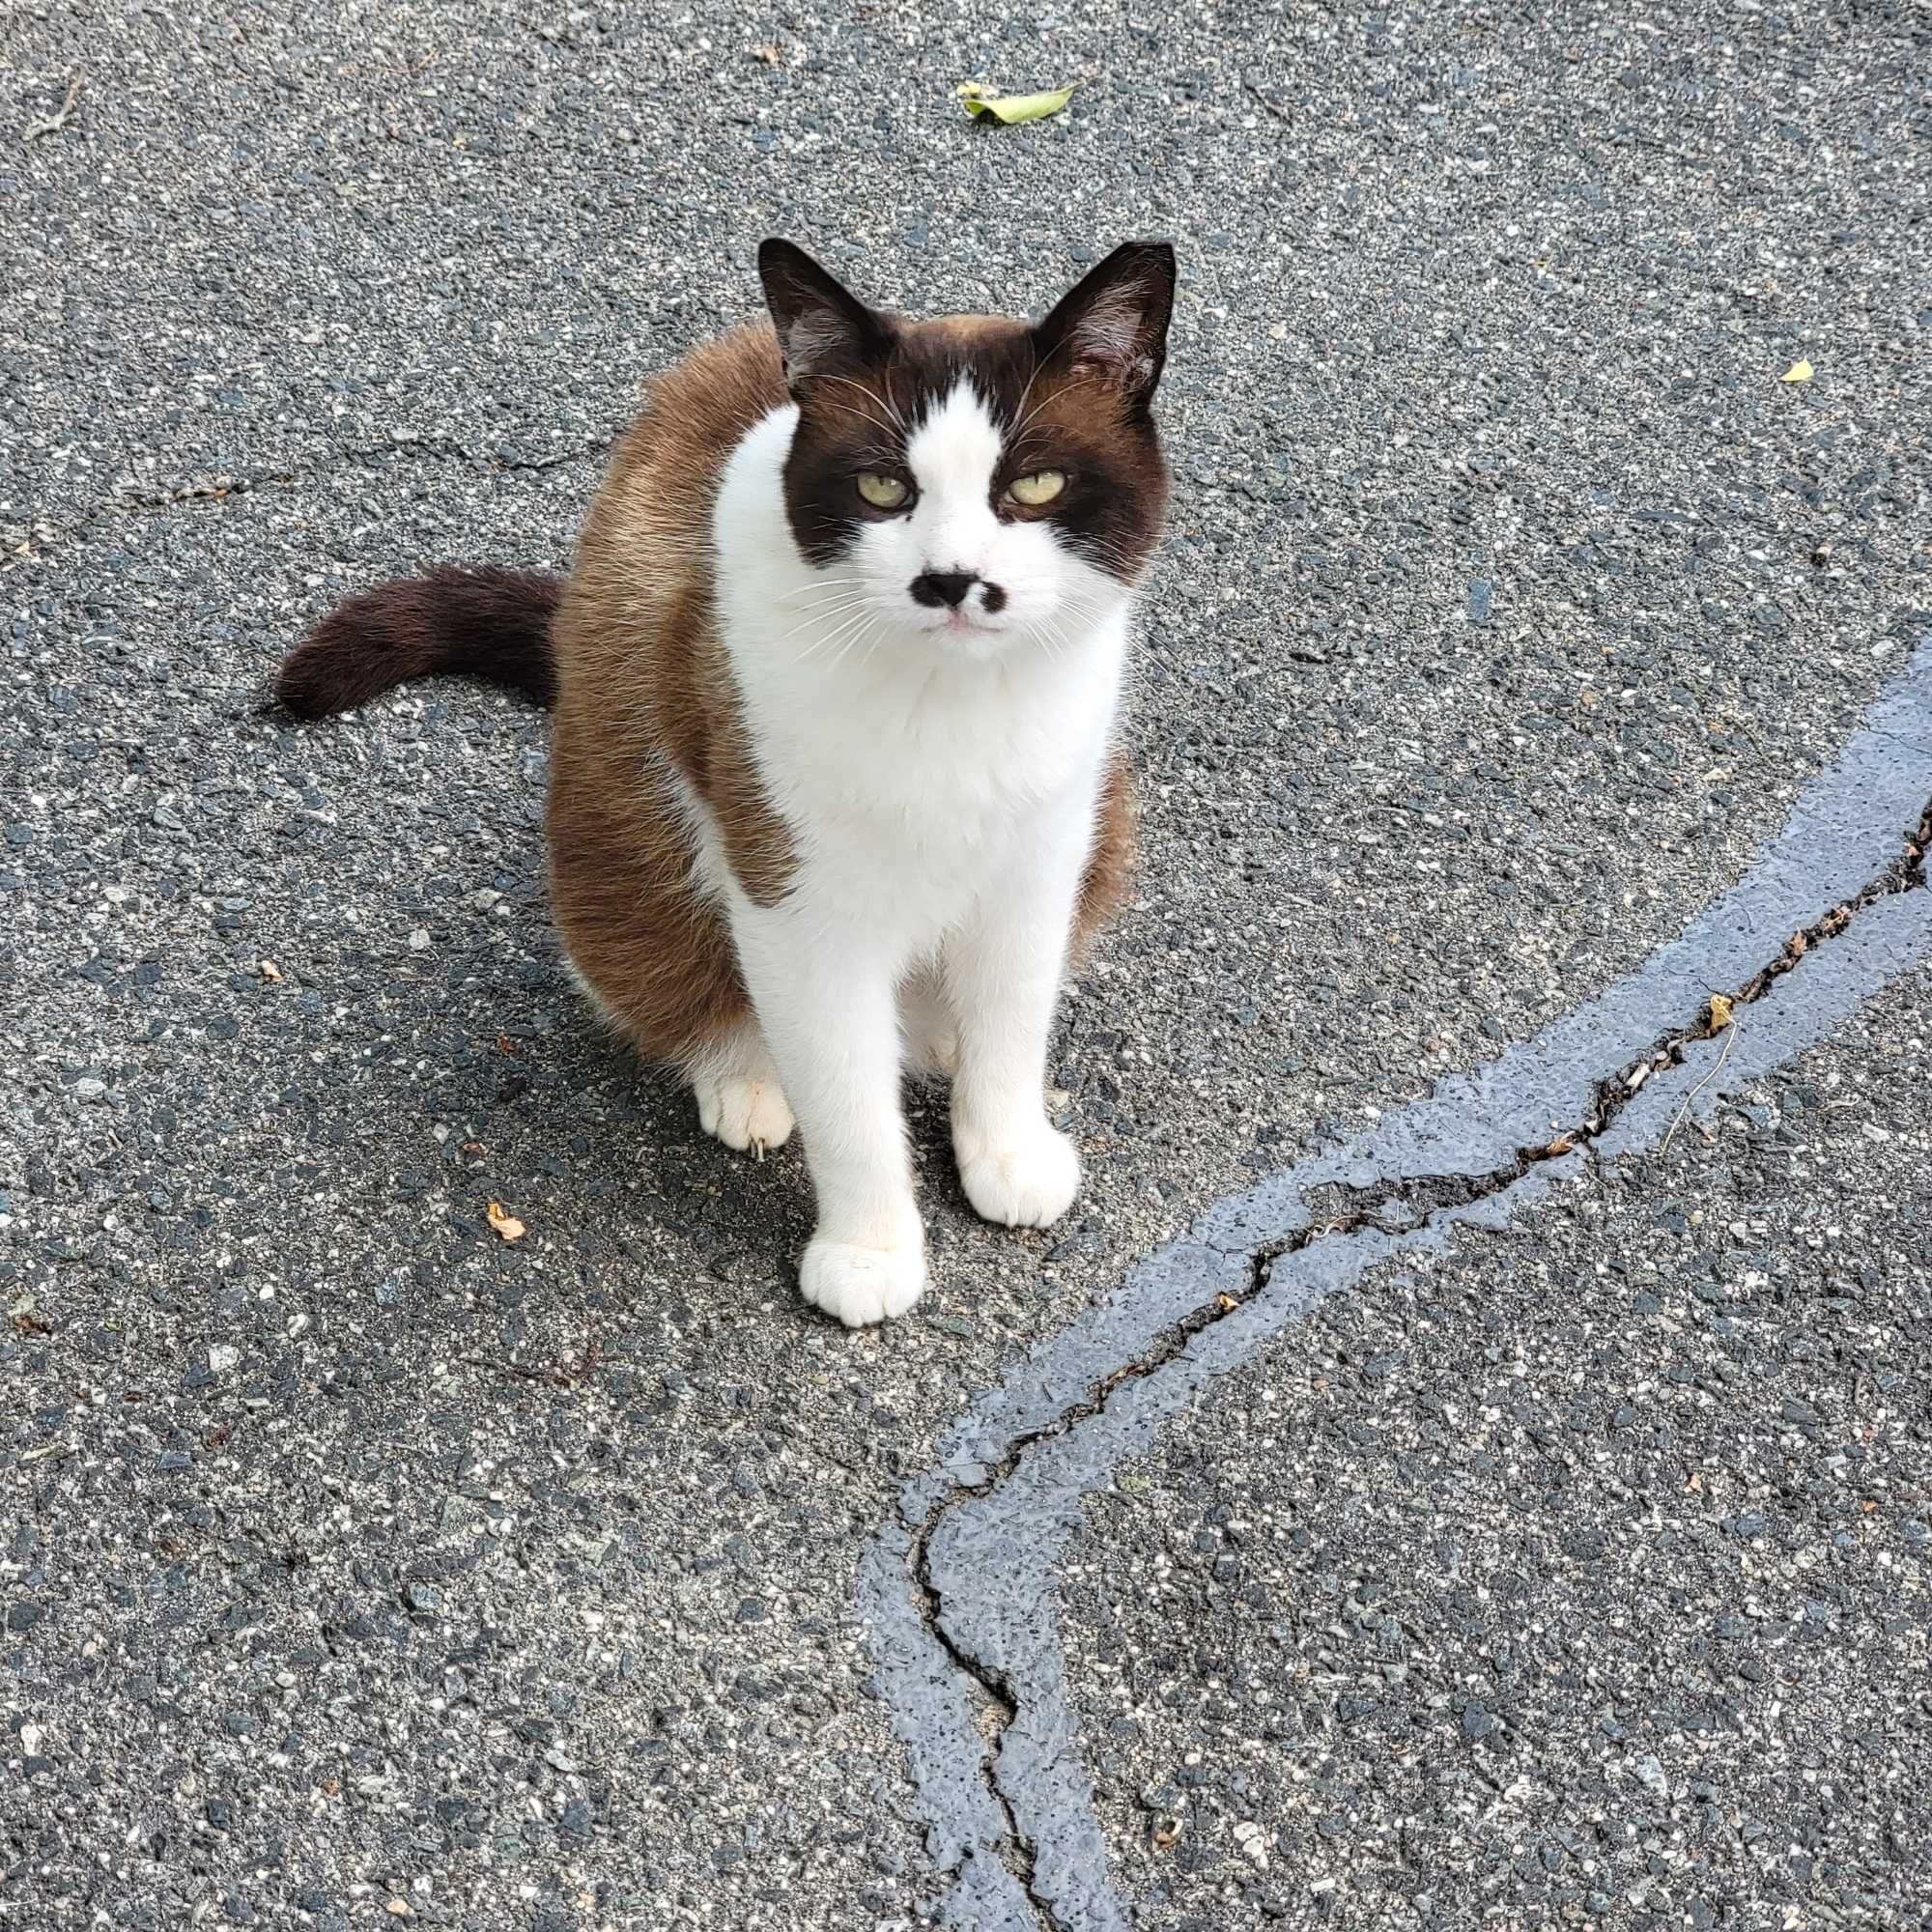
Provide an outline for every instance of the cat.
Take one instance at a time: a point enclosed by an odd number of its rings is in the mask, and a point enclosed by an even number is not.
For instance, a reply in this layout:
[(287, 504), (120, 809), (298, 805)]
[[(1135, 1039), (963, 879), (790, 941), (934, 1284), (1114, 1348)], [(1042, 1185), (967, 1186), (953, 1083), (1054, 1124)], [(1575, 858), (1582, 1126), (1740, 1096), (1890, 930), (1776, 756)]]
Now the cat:
[(951, 1077), (952, 1142), (966, 1197), (991, 1222), (1043, 1228), (1066, 1212), (1081, 1180), (1077, 1152), (1045, 1116), (1045, 1056), (1063, 972), (1122, 895), (1133, 856), (1133, 797), (1116, 725), (1135, 595), (1164, 521), (1170, 480), (1151, 408), (1163, 367), (1177, 274), (1170, 244), (1129, 242), (1093, 268), (1037, 325), (979, 314), (915, 322), (869, 306), (797, 245), (773, 238), (757, 255), (770, 322), (731, 329), (659, 376), (612, 455), (566, 580), (505, 568), (443, 569), (363, 592), (325, 616), (281, 667), (277, 696), (305, 717), (349, 709), (408, 677), (462, 670), (503, 682), (556, 709), (546, 824), (553, 909), (575, 976), (596, 1010), (643, 1055), (682, 1069), (705, 1129), (733, 1149), (773, 1150), (800, 1128), (818, 1216), (799, 1267), (805, 1298), (853, 1327), (905, 1313), (928, 1272), (899, 1097), (905, 1062)]

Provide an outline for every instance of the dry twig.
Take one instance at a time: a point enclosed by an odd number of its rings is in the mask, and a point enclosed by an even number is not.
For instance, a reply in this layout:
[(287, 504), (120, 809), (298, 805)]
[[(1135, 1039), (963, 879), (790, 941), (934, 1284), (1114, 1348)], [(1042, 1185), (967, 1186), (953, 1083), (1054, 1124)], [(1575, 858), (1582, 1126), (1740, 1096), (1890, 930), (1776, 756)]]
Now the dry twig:
[(1724, 1030), (1726, 1034), (1725, 1044), (1715, 1064), (1689, 1094), (1672, 1122), (1659, 1151), (1659, 1158), (1667, 1152), (1678, 1128), (1683, 1122), (1696, 1097), (1722, 1068), (1731, 1051), (1740, 1029), (1737, 1021), (1733, 1018)]
[(70, 80), (63, 104), (54, 114), (29, 124), (24, 131), (23, 140), (28, 143), (43, 136), (60, 131), (72, 118), (82, 88), (83, 76), (77, 72)]

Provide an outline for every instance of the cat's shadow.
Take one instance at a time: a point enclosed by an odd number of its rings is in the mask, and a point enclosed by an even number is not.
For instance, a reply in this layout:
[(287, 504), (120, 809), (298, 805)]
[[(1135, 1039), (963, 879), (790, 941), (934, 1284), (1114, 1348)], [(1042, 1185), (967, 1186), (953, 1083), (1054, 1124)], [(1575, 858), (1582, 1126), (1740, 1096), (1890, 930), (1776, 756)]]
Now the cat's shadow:
[[(398, 1177), (398, 1199), (372, 1202), (378, 1240), (403, 1205), (417, 1208), (414, 1272), (424, 1284), (480, 1255), (505, 1307), (522, 1308), (531, 1297), (509, 1287), (541, 1288), (554, 1314), (621, 1321), (628, 1303), (670, 1299), (678, 1310), (734, 1321), (779, 1297), (801, 1322), (826, 1320), (798, 1299), (797, 1263), (814, 1220), (810, 1183), (798, 1136), (763, 1156), (728, 1149), (700, 1128), (695, 1097), (676, 1071), (645, 1062), (602, 1024), (570, 980), (532, 876), (528, 937), (498, 961), (496, 973), (467, 982), (431, 1026), (414, 997), (396, 998), (408, 964), (391, 969), (378, 1002), (407, 1007), (409, 1046), (394, 1082), (378, 1077), (358, 1086), (351, 1159), (364, 1175)], [(921, 1203), (938, 1248), (952, 1248), (980, 1224), (960, 1187), (952, 1151), (945, 1083), (909, 1075), (901, 1090)], [(525, 1228), (507, 1242), (489, 1213), (494, 1202)], [(529, 1321), (511, 1320), (503, 1332), (512, 1343)], [(444, 1205), (446, 1228), (423, 1208)]]

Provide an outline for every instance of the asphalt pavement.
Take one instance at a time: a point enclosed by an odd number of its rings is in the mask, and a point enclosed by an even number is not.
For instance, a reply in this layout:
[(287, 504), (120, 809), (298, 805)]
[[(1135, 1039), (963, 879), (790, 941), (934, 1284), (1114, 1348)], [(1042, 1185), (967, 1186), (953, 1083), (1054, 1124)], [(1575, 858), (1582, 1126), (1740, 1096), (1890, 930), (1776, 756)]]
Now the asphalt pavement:
[(1753, 1088), (1666, 1152), (1594, 1172), (1505, 1231), (1463, 1236), (1439, 1263), (1373, 1276), (1220, 1386), (1198, 1418), (1115, 1479), (1065, 1562), (1067, 1665), (1119, 1882), (1148, 1928), (1202, 1923), (1906, 1926), (1925, 1923), (1932, 1847), (1926, 1407), (1918, 1359), (1929, 1334), (1932, 976), (1920, 968), (1867, 1007), (1840, 1037)]
[[(1916, 1927), (1927, 1922), (1928, 1037), (1932, 994), (1907, 842), (1932, 788), (1926, 452), (1932, 270), (1924, 17), (1908, 6), (987, 13), (435, 6), (43, 8), (0, 24), (0, 1914), (22, 1925), (599, 1928), (1446, 1926)], [(854, 1337), (801, 1307), (791, 1267), (809, 1214), (797, 1151), (754, 1164), (703, 1138), (687, 1097), (610, 1046), (567, 985), (542, 904), (543, 717), (460, 682), (301, 727), (266, 702), (277, 656), (336, 597), (433, 560), (560, 564), (641, 380), (755, 303), (755, 242), (785, 232), (907, 308), (1041, 307), (1116, 240), (1171, 236), (1184, 280), (1162, 402), (1179, 486), (1132, 693), (1147, 850), (1137, 894), (1069, 999), (1052, 1070), (1089, 1181), (1069, 1222), (1036, 1236), (978, 1225), (951, 1175), (940, 1100), (913, 1101), (936, 1286), (910, 1321)], [(1502, 1152), (1399, 1160), (1403, 1221), (1338, 1157), (1562, 1034), (1580, 1084), (1547, 1122), (1589, 1141), (1506, 1201)], [(1059, 1472), (1055, 1544), (1019, 1604), (1037, 1651), (1003, 1662), (960, 1551)], [(1709, 1008), (1889, 867), (1891, 883), (1711, 1039)], [(1012, 129), (969, 124), (952, 89), (1080, 77), (1065, 115)], [(1616, 1004), (1647, 960), (1722, 906), (1727, 965)], [(1324, 1247), (1230, 1209), (1322, 1161)], [(1674, 1037), (1649, 1102), (1589, 1129), (1590, 1089)], [(1843, 849), (1815, 878), (1779, 841), (1828, 793)], [(1268, 1290), (1332, 1254), (1360, 1257), (1291, 1303)], [(1081, 1475), (1073, 1450), (1112, 1418), (1139, 1430)], [(1850, 746), (1884, 742), (1886, 778), (1838, 782)], [(1252, 1317), (1238, 1363), (1173, 1378)]]

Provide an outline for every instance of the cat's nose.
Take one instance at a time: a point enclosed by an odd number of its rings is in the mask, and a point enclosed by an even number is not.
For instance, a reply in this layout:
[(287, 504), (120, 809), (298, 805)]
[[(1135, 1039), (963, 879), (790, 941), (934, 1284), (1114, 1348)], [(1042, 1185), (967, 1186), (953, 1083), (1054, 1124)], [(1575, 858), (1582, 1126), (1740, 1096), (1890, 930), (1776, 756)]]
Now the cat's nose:
[(928, 608), (961, 608), (976, 585), (979, 590), (978, 609), (987, 614), (997, 613), (1005, 608), (1009, 597), (1003, 587), (970, 572), (925, 571), (913, 580), (910, 589), (914, 601)]
[(915, 577), (910, 587), (911, 596), (916, 603), (928, 608), (959, 607), (979, 579), (976, 575), (964, 572), (925, 571)]

